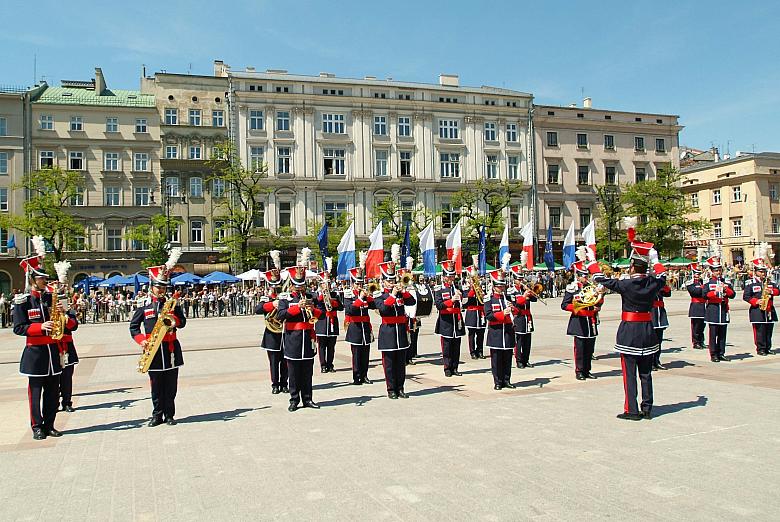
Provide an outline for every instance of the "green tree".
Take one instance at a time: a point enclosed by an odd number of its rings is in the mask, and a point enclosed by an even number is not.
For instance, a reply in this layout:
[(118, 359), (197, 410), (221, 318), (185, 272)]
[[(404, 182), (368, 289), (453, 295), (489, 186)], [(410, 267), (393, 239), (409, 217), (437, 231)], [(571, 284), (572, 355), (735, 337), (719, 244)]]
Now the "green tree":
[[(383, 225), (384, 242), (387, 251), (392, 243), (397, 243), (402, 245), (405, 238), (406, 220), (410, 222), (410, 247), (413, 257), (419, 250), (419, 240), (418, 235), (429, 223), (437, 218), (441, 214), (416, 203), (411, 207), (402, 205), (401, 201), (395, 196), (390, 196), (381, 200), (375, 205), (372, 213), (374, 227), (381, 221)], [(360, 246), (356, 245), (357, 250), (362, 250)]]
[(685, 176), (673, 167), (667, 166), (659, 169), (655, 178), (624, 187), (621, 197), (621, 202), (625, 209), (625, 215), (640, 217), (637, 233), (642, 240), (653, 242), (659, 253), (668, 256), (678, 254), (682, 247), (685, 234), (689, 232), (697, 232), (707, 229), (710, 225), (706, 219), (689, 219), (687, 216), (696, 212), (695, 208), (691, 206), (681, 190), (681, 184)]
[(597, 210), (599, 217), (596, 228), (597, 256), (611, 261), (623, 254), (626, 244), (625, 232), (621, 228), (621, 220), (625, 214), (619, 188), (615, 185), (602, 185), (596, 187), (598, 197), (597, 204)]
[(264, 163), (257, 164), (248, 169), (243, 166), (232, 143), (225, 141), (214, 146), (212, 158), (206, 162), (212, 172), (209, 181), (219, 180), (225, 185), (224, 197), (214, 198), (214, 221), (223, 221), (223, 229), (226, 233), (223, 242), (230, 259), (237, 264), (234, 269), (239, 270), (257, 263), (257, 252), (250, 248), (250, 242), (262, 233), (257, 220), (262, 212), (263, 197), (270, 191), (264, 185), (264, 181), (267, 176), (268, 165)]
[(34, 171), (25, 175), (20, 183), (12, 185), (12, 189), (24, 189), (28, 196), (25, 202), (23, 215), (0, 215), (0, 227), (7, 229), (14, 229), (22, 232), (28, 236), (40, 235), (46, 240), (48, 247), (52, 249), (54, 261), (62, 260), (64, 251), (76, 247), (76, 237), (84, 235), (84, 225), (74, 217), (69, 207), (72, 199), (80, 195), (84, 185), (84, 178), (79, 172), (62, 170), (58, 166)]
[[(151, 216), (150, 223), (137, 225), (131, 228), (125, 236), (125, 239), (141, 243), (148, 249), (147, 257), (141, 261), (141, 265), (145, 268), (151, 266), (157, 266), (166, 262), (168, 258), (169, 244), (168, 237), (169, 223), (165, 215), (159, 214)], [(181, 218), (175, 217), (170, 217), (170, 227), (172, 228), (183, 222)]]

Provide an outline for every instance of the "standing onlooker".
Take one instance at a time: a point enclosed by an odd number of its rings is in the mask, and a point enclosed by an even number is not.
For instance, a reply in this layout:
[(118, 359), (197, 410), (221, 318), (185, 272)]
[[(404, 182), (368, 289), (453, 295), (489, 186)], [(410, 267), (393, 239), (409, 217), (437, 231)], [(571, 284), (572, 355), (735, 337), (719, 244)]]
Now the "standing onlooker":
[(8, 302), (6, 298), (5, 293), (0, 293), (0, 320), (2, 328), (6, 328), (8, 324), (7, 317), (7, 312), (9, 307)]

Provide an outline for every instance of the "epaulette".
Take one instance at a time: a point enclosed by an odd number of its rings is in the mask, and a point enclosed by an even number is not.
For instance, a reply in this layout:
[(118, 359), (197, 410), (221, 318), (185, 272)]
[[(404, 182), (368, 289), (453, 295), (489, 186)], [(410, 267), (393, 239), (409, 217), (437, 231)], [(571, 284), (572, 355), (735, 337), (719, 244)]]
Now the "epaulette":
[(375, 299), (377, 299), (381, 297), (383, 293), (384, 292), (378, 291), (377, 291), (373, 293), (372, 297)]
[(565, 290), (570, 293), (577, 293), (579, 289), (577, 282), (573, 282), (566, 286)]
[(26, 294), (19, 294), (14, 297), (13, 302), (15, 304), (21, 304), (26, 303), (30, 295), (29, 293), (24, 293)]
[(354, 298), (355, 296), (354, 291), (351, 289), (345, 289), (343, 292), (343, 297), (346, 298)]
[(280, 300), (290, 300), (291, 298), (290, 294), (289, 292), (279, 293), (278, 298)]

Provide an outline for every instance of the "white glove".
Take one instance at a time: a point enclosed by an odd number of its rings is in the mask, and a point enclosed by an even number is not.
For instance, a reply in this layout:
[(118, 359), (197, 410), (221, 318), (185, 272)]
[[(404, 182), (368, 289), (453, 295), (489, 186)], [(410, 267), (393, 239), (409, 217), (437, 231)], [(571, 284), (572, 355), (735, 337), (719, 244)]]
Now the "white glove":
[(650, 265), (653, 265), (659, 262), (659, 258), (658, 253), (653, 247), (649, 251), (649, 261)]

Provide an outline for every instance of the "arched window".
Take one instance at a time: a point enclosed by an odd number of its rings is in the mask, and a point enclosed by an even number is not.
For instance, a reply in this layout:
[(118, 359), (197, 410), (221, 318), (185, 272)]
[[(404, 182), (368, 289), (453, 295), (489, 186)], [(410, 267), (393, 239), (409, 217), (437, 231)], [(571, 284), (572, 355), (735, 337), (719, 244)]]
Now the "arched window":
[(10, 293), (12, 286), (11, 287), (12, 281), (10, 275), (4, 271), (0, 271), (0, 292), (4, 293), (7, 298), (10, 297)]
[(116, 276), (120, 276), (124, 275), (120, 272), (114, 271), (109, 273), (108, 278), (110, 278)]
[(87, 275), (89, 274), (81, 272), (83, 273), (78, 273), (74, 278), (74, 285), (80, 282), (89, 276)]

